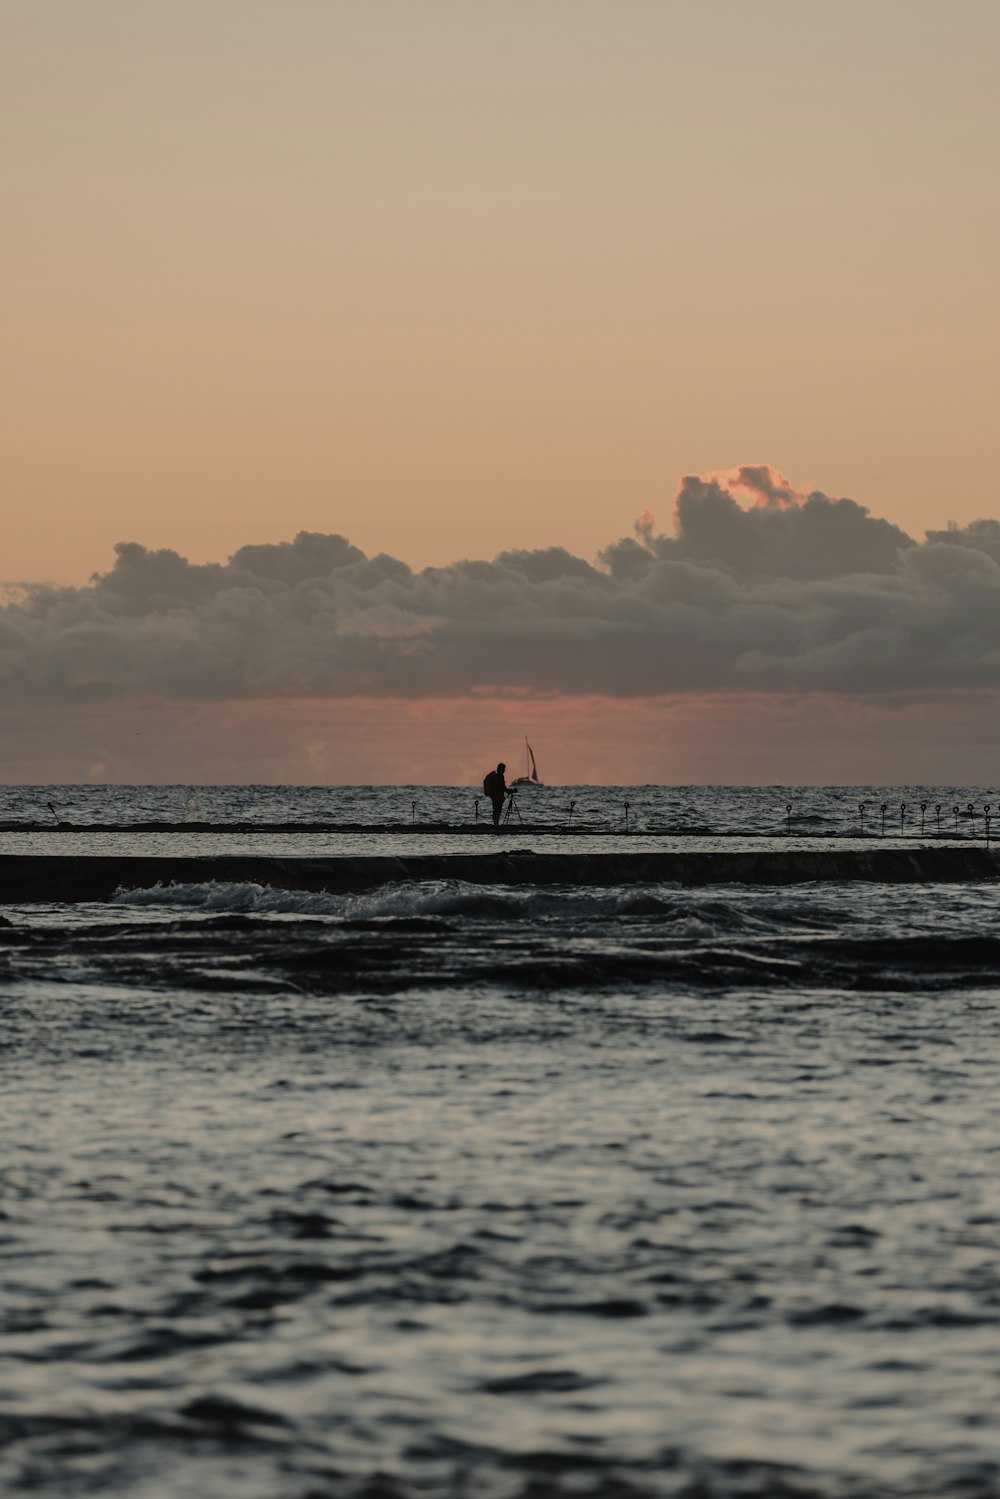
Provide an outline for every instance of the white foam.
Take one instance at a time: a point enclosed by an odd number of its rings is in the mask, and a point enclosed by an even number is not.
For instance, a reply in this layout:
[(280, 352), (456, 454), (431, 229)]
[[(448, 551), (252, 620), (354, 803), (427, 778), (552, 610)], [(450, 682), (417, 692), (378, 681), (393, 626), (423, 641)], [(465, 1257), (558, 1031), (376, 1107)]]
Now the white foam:
[(249, 882), (202, 882), (198, 883), (158, 883), (151, 887), (117, 890), (112, 899), (114, 904), (128, 906), (172, 907), (213, 912), (234, 912), (254, 914), (344, 915), (345, 898), (328, 893), (280, 889)]
[(724, 907), (729, 923), (748, 924), (747, 918), (731, 903), (716, 897), (704, 904), (678, 886), (663, 884), (652, 887), (557, 887), (481, 885), (462, 881), (439, 881), (390, 883), (368, 891), (341, 894), (282, 889), (250, 882), (159, 883), (149, 887), (118, 890), (112, 900), (119, 906), (253, 914), (322, 917), (345, 920), (387, 920), (416, 917), (503, 922), (620, 917), (660, 918), (669, 925), (671, 936), (709, 936), (717, 929)]

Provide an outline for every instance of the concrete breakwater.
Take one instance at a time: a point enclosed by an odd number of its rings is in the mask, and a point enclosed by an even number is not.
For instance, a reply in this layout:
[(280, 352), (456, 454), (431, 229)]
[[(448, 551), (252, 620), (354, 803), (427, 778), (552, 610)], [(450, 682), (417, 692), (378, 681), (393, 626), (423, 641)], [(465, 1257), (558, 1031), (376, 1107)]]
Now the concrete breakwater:
[[(395, 838), (420, 837), (496, 837), (496, 830), (490, 820), (475, 823), (447, 822), (366, 823), (292, 822), (261, 823), (245, 822), (215, 823), (176, 821), (57, 823), (22, 820), (0, 822), (0, 833), (60, 835), (146, 834), (253, 835), (257, 837), (272, 834), (307, 835), (390, 835)], [(604, 838), (616, 836), (662, 839), (738, 836), (746, 838), (777, 840), (790, 836), (788, 823), (782, 818), (771, 826), (724, 827), (705, 823), (623, 826), (621, 820), (541, 822), (533, 820), (503, 826), (504, 835), (537, 838)], [(856, 819), (838, 827), (794, 827), (795, 836), (834, 840), (857, 838), (862, 831)], [(930, 823), (922, 831), (909, 824), (905, 835), (948, 840), (951, 832), (936, 832)], [(965, 836), (984, 840), (982, 819)], [(869, 819), (868, 832), (874, 839), (879, 833), (877, 821)], [(896, 834), (896, 823), (890, 823), (890, 837)]]
[(901, 848), (660, 852), (536, 853), (528, 849), (456, 855), (330, 857), (202, 856), (197, 857), (24, 855), (0, 855), (0, 903), (104, 901), (120, 889), (211, 882), (251, 883), (279, 888), (339, 892), (367, 889), (391, 882), (456, 880), (480, 884), (602, 886), (673, 882), (690, 886), (730, 883), (784, 885), (817, 881), (861, 881), (897, 883), (956, 882), (997, 878), (1000, 873), (1000, 855), (981, 847), (923, 846), (912, 849)]

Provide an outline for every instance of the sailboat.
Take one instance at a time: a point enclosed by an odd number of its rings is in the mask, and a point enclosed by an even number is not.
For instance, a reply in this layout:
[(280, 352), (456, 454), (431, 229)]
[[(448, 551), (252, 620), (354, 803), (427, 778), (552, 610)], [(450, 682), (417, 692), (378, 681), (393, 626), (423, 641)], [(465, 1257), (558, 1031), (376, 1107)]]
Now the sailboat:
[(525, 735), (525, 774), (516, 778), (511, 784), (516, 785), (542, 785), (538, 777), (534, 754)]

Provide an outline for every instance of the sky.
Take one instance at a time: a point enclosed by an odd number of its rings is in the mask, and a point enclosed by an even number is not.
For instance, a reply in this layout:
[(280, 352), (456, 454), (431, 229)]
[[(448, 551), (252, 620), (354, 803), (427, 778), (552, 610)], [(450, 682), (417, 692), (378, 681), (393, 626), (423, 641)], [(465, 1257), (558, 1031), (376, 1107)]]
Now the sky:
[(529, 731), (553, 780), (990, 780), (998, 714), (993, 531), (975, 525), (996, 515), (998, 41), (1000, 10), (988, 0), (530, 0), (488, 6), (450, 0), (173, 0), (169, 7), (105, 0), (0, 0), (0, 185), (6, 210), (0, 250), (0, 478), (7, 501), (0, 579), (11, 601), (0, 617), (0, 772), (5, 780), (470, 780)]

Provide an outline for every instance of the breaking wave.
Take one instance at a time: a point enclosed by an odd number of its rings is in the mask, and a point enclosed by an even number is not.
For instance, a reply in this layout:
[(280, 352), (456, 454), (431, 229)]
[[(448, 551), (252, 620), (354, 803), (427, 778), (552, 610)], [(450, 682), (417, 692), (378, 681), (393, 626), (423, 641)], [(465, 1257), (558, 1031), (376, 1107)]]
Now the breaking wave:
[(458, 881), (400, 882), (353, 894), (284, 889), (250, 882), (207, 881), (195, 883), (159, 883), (146, 887), (118, 890), (112, 899), (115, 905), (210, 913), (239, 913), (257, 916), (323, 917), (345, 921), (406, 919), (432, 917), (487, 921), (567, 921), (576, 925), (596, 919), (644, 918), (667, 923), (676, 935), (709, 936), (718, 930), (766, 930), (784, 923), (784, 912), (778, 919), (741, 908), (740, 901), (698, 897), (676, 885), (607, 888), (486, 886)]
[(342, 914), (344, 898), (327, 893), (280, 889), (249, 882), (206, 881), (199, 883), (158, 883), (153, 886), (129, 889), (121, 888), (115, 892), (111, 903), (119, 906), (176, 908), (208, 912), (233, 912), (260, 915), (338, 916)]

